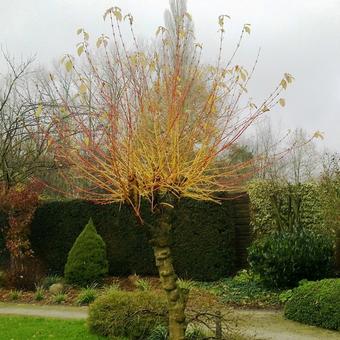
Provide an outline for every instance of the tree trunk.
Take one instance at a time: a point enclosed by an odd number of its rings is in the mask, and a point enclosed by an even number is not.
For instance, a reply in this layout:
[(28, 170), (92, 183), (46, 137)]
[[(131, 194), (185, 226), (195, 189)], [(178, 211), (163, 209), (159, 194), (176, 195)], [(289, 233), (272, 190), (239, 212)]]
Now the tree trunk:
[(150, 242), (153, 247), (156, 262), (162, 286), (167, 296), (169, 317), (169, 340), (184, 340), (186, 327), (185, 310), (188, 294), (178, 286), (177, 279), (173, 266), (170, 245), (170, 235), (171, 225), (169, 208), (165, 208), (159, 213), (157, 224), (152, 229), (152, 238)]

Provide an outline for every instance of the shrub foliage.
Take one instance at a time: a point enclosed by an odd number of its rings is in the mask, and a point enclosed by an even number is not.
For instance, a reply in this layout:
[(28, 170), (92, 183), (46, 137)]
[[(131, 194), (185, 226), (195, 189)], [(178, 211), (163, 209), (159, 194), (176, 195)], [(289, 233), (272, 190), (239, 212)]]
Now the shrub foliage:
[(333, 244), (332, 240), (329, 236), (310, 230), (296, 230), (290, 231), (276, 232), (262, 237), (254, 241), (249, 250), (249, 255), (248, 260), (252, 270), (260, 275), (265, 284), (276, 287), (291, 287), (296, 285), (302, 279), (314, 280), (327, 277), (332, 271), (334, 259), (333, 256)]
[(320, 188), (318, 184), (314, 183), (293, 184), (274, 181), (253, 181), (248, 187), (248, 191), (250, 199), (251, 217), (251, 224), (255, 235), (258, 237), (272, 232), (290, 230), (297, 227), (302, 229), (325, 230), (325, 223), (323, 213), (324, 208), (320, 194)]
[(285, 307), (284, 314), (286, 318), (307, 324), (340, 331), (340, 279), (327, 279), (315, 282), (309, 282), (305, 283), (293, 290), (292, 296), (286, 304)]
[(65, 267), (64, 275), (66, 280), (70, 283), (78, 284), (83, 286), (102, 279), (108, 272), (108, 262), (106, 256), (106, 246), (102, 238), (98, 235), (92, 220), (91, 218), (80, 235), (79, 235), (69, 253)]
[(126, 337), (130, 339), (146, 339), (158, 325), (166, 325), (167, 321), (167, 313), (166, 300), (164, 295), (151, 291), (137, 291), (131, 292), (115, 290), (110, 290), (97, 298), (90, 306), (88, 322), (90, 330), (94, 333), (98, 335), (110, 337)]

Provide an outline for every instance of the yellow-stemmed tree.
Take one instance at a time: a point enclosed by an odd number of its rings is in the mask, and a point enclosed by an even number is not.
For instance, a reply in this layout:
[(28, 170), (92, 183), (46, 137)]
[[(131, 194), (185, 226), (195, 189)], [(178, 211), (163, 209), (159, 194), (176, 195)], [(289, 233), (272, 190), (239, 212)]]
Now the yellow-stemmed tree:
[[(77, 196), (102, 204), (122, 202), (130, 205), (137, 219), (149, 234), (161, 282), (168, 299), (170, 339), (183, 340), (186, 327), (185, 310), (188, 293), (180, 288), (173, 265), (169, 238), (171, 231), (171, 213), (182, 197), (218, 202), (216, 193), (222, 191), (238, 191), (244, 180), (254, 172), (254, 158), (235, 164), (230, 162), (222, 168), (218, 163), (219, 157), (235, 144), (246, 130), (261, 116), (278, 104), (284, 107), (284, 99), (280, 98), (280, 94), (294, 78), (287, 73), (268, 98), (258, 105), (244, 97), (255, 67), (249, 72), (241, 66), (234, 63), (234, 57), (245, 35), (250, 33), (250, 24), (244, 25), (238, 43), (232, 56), (226, 61), (221, 54), (228, 15), (219, 16), (220, 47), (217, 52), (215, 66), (205, 65), (201, 62), (201, 44), (192, 44), (191, 15), (180, 11), (175, 21), (176, 34), (164, 27), (157, 28), (155, 49), (146, 51), (139, 46), (133, 30), (133, 18), (130, 14), (124, 15), (119, 7), (112, 7), (105, 12), (104, 19), (112, 26), (111, 37), (103, 35), (96, 41), (97, 52), (91, 51), (89, 35), (83, 28), (76, 32), (83, 38), (76, 48), (82, 63), (76, 62), (74, 57), (67, 55), (62, 60), (73, 79), (67, 96), (59, 95), (58, 110), (45, 108), (43, 114), (49, 115), (55, 129), (50, 134), (50, 148), (54, 153), (65, 179), (76, 189)], [(156, 222), (150, 224), (145, 221), (141, 213), (141, 200), (148, 203)], [(130, 27), (132, 40), (128, 40), (123, 33), (123, 25)], [(57, 94), (60, 88), (57, 78), (51, 75), (51, 82)], [(186, 45), (190, 42), (194, 49), (188, 55)], [(194, 100), (197, 96), (197, 86), (201, 86), (200, 98)]]

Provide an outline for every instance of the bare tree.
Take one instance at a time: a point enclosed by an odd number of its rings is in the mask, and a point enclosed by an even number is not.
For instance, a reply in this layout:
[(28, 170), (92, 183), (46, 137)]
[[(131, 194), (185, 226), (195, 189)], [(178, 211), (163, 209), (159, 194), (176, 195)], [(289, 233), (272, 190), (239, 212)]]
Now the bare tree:
[(0, 94), (0, 182), (2, 182), (4, 190), (8, 190), (11, 187), (19, 183), (24, 183), (33, 177), (46, 166), (46, 157), (47, 139), (45, 133), (41, 133), (39, 128), (43, 122), (40, 116), (42, 108), (36, 95), (36, 91), (30, 85), (27, 77), (32, 75), (30, 68), (33, 62), (33, 58), (18, 64), (5, 53), (4, 58), (8, 66), (8, 73), (0, 81), (2, 88)]
[[(270, 180), (286, 181), (294, 183), (299, 183), (314, 179), (316, 178), (321, 169), (318, 166), (319, 155), (317, 151), (313, 139), (319, 137), (318, 132), (312, 136), (308, 136), (306, 131), (301, 128), (297, 128), (292, 131), (283, 133), (278, 129), (274, 129), (270, 120), (266, 119), (257, 124), (255, 130), (255, 138), (248, 142), (250, 149), (255, 157), (261, 155), (261, 157), (256, 157), (256, 166), (260, 170), (255, 174), (259, 179)], [(280, 157), (275, 157), (283, 143), (290, 152)]]

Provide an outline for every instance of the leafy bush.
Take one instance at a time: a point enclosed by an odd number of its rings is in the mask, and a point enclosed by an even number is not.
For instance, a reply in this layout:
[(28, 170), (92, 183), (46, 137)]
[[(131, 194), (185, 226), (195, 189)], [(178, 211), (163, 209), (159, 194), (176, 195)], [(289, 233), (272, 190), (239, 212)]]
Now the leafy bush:
[(137, 291), (131, 292), (115, 290), (110, 290), (97, 298), (90, 306), (88, 322), (90, 330), (97, 335), (112, 337), (127, 337), (130, 339), (146, 339), (158, 325), (166, 325), (167, 321), (167, 309), (165, 296), (155, 292), (149, 291)]
[(340, 279), (327, 279), (315, 282), (307, 282), (294, 289), (291, 297), (285, 305), (284, 314), (286, 318), (307, 324), (340, 331)]
[(321, 190), (319, 185), (315, 183), (292, 184), (275, 181), (265, 181), (258, 180), (251, 182), (248, 186), (248, 191), (250, 199), (251, 223), (255, 235), (260, 236), (278, 231), (287, 231), (293, 224), (297, 224), (300, 229), (326, 230), (323, 214), (323, 206), (320, 193)]
[(325, 278), (332, 273), (334, 259), (333, 258), (333, 241), (329, 236), (317, 233), (310, 230), (302, 230), (290, 232), (277, 232), (263, 237), (254, 241), (249, 250), (249, 255), (248, 260), (251, 268), (254, 272), (259, 274), (264, 283), (270, 286), (279, 287), (291, 287), (296, 286), (299, 281), (303, 279), (314, 280)]
[(91, 218), (82, 232), (78, 237), (69, 253), (64, 273), (65, 275), (65, 279), (70, 283), (78, 284), (83, 286), (102, 279), (108, 272), (108, 264), (106, 256), (106, 246), (102, 238), (98, 235)]

